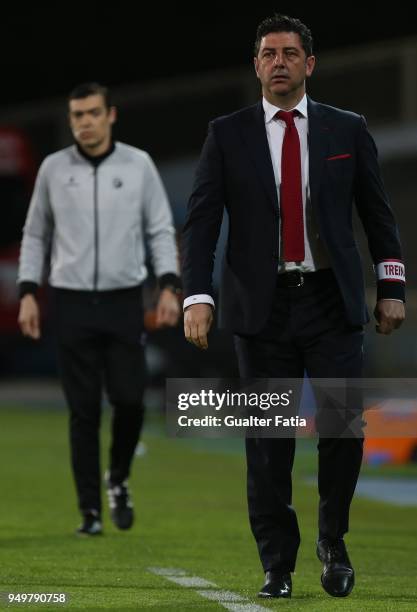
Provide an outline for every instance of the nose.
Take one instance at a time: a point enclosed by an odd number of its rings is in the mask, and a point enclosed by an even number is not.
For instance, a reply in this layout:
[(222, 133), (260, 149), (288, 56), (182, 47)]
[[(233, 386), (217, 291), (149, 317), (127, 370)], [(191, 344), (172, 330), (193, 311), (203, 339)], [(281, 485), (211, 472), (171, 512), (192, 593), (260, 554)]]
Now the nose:
[(282, 52), (277, 51), (274, 58), (274, 62), (273, 63), (280, 66), (284, 65), (284, 56)]
[(79, 119), (79, 124), (81, 128), (85, 128), (90, 126), (91, 124), (91, 117), (87, 114), (83, 114)]

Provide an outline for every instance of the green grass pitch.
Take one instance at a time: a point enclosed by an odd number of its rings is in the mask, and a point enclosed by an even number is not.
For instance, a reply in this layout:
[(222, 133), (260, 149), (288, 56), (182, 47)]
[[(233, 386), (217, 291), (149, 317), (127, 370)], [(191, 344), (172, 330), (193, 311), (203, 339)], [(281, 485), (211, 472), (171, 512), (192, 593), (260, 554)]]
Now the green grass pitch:
[[(80, 522), (69, 465), (67, 419), (64, 411), (2, 407), (0, 413), (0, 592), (66, 592), (70, 597), (67, 605), (13, 605), (9, 609), (98, 610), (168, 610), (212, 611), (224, 609), (220, 604), (203, 599), (193, 588), (184, 588), (149, 572), (148, 567), (174, 567), (214, 582), (221, 588), (238, 593), (267, 609), (322, 611), (417, 610), (417, 509), (402, 508), (355, 498), (351, 514), (351, 532), (346, 539), (357, 576), (356, 586), (351, 596), (338, 601), (325, 594), (320, 585), (321, 567), (315, 556), (317, 491), (303, 480), (314, 471), (315, 456), (301, 443), (294, 476), (294, 504), (299, 514), (302, 538), (297, 570), (293, 580), (293, 599), (265, 602), (256, 598), (263, 576), (247, 521), (245, 491), (245, 467), (241, 441), (184, 441), (167, 438), (155, 424), (149, 423), (144, 436), (149, 451), (144, 457), (136, 458), (131, 479), (137, 519), (131, 532), (120, 532), (111, 524), (106, 507), (104, 514), (104, 536), (93, 539), (77, 538), (73, 531)], [(108, 416), (103, 421), (103, 471), (108, 445)], [(0, 606), (7, 607), (4, 595)]]

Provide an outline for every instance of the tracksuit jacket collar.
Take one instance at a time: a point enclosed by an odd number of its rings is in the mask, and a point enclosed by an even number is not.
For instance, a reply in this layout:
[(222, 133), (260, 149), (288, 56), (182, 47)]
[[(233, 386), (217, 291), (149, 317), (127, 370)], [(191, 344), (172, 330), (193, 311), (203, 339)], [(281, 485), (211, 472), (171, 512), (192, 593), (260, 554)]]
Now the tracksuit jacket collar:
[(76, 142), (76, 146), (77, 150), (81, 156), (91, 163), (94, 167), (98, 167), (102, 162), (114, 152), (115, 148), (115, 143), (113, 139), (109, 148), (106, 152), (99, 156), (94, 156), (88, 155)]

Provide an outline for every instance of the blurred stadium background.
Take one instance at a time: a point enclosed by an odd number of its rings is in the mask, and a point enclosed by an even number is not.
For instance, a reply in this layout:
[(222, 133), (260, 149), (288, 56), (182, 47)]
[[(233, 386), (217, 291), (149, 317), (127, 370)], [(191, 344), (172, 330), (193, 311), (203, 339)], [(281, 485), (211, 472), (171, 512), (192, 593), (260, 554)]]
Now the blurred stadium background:
[[(65, 414), (56, 376), (53, 315), (47, 287), (42, 291), (43, 337), (38, 345), (22, 338), (17, 327), (18, 298), (16, 284), (17, 262), (21, 232), (37, 167), (46, 155), (71, 143), (66, 120), (66, 93), (77, 82), (96, 79), (110, 85), (119, 112), (115, 138), (147, 150), (157, 162), (169, 195), (177, 228), (181, 229), (200, 147), (204, 139), (208, 120), (258, 101), (259, 90), (250, 61), (255, 24), (276, 8), (258, 6), (251, 12), (225, 13), (224, 8), (203, 17), (194, 11), (168, 10), (143, 21), (129, 20), (127, 3), (120, 3), (118, 14), (114, 8), (95, 12), (90, 6), (83, 15), (65, 15), (56, 7), (40, 13), (32, 8), (22, 17), (17, 7), (4, 20), (4, 36), (1, 43), (4, 97), (0, 99), (0, 199), (2, 214), (0, 229), (0, 426), (3, 443), (0, 447), (1, 478), (7, 500), (0, 521), (0, 534), (16, 563), (8, 577), (0, 581), (0, 591), (7, 584), (28, 585), (28, 574), (21, 568), (26, 554), (33, 561), (37, 543), (34, 530), (48, 537), (49, 520), (55, 521), (51, 533), (68, 532), (76, 518), (75, 510), (58, 508), (57, 502), (49, 497), (50, 487), (58, 486), (68, 504), (72, 504), (67, 449), (55, 442), (65, 440)], [(378, 146), (384, 178), (400, 227), (408, 278), (407, 319), (403, 327), (388, 339), (375, 334), (372, 322), (366, 330), (366, 377), (415, 377), (417, 358), (417, 242), (415, 238), (417, 178), (417, 27), (409, 20), (374, 16), (372, 8), (348, 16), (334, 7), (327, 19), (309, 9), (297, 15), (312, 28), (319, 62), (313, 77), (308, 84), (308, 93), (317, 100), (364, 114)], [(185, 512), (190, 523), (212, 503), (209, 498), (197, 502), (209, 479), (218, 506), (210, 508), (212, 524), (221, 523), (232, 501), (226, 494), (226, 473), (241, 479), (234, 517), (244, 526), (226, 523), (244, 542), (240, 554), (230, 561), (233, 536), (226, 537), (229, 552), (220, 549), (229, 562), (238, 564), (241, 555), (255, 556), (255, 549), (247, 537), (243, 490), (244, 474), (242, 449), (231, 452), (225, 445), (206, 455), (208, 441), (195, 442), (193, 448), (165, 439), (162, 420), (165, 377), (209, 377), (238, 375), (230, 336), (214, 329), (209, 352), (199, 352), (183, 340), (182, 329), (159, 331), (152, 329), (152, 313), (156, 291), (150, 275), (146, 296), (149, 330), (147, 357), (151, 377), (146, 399), (149, 415), (145, 439), (156, 479), (161, 477), (163, 458), (173, 452), (173, 478), (177, 478), (194, 462), (203, 474), (179, 486), (178, 497), (189, 487), (187, 499), (196, 515), (173, 501), (173, 511)], [(404, 478), (417, 489), (417, 439), (407, 443), (407, 451), (398, 441), (374, 447), (364, 474), (376, 479), (387, 477), (403, 482)], [(391, 508), (378, 501), (368, 507), (363, 500), (355, 510), (368, 546), (372, 546), (370, 532), (375, 512), (389, 513)], [(374, 276), (363, 233), (358, 223), (358, 233), (366, 275), (369, 307), (375, 300)], [(302, 445), (302, 493), (315, 468), (313, 445)], [(216, 567), (198, 555), (177, 561), (191, 570), (193, 560), (209, 577), (215, 575)], [(164, 517), (154, 535), (173, 543), (180, 518), (168, 525)], [(204, 460), (228, 467), (215, 483), (202, 467)], [(157, 487), (148, 473), (143, 483), (136, 483), (138, 499)], [(55, 564), (57, 551), (51, 538), (46, 559)], [(225, 221), (217, 258), (216, 279), (227, 225)], [(56, 455), (62, 472), (46, 467)], [(21, 492), (36, 481), (40, 487), (29, 495)], [(300, 499), (303, 522), (311, 508)], [(29, 537), (26, 548), (19, 550), (21, 533)], [(412, 516), (404, 511), (404, 529), (412, 524)], [(30, 524), (35, 508), (44, 516)], [(278, 8), (283, 12), (297, 14), (288, 4)], [(163, 494), (156, 493), (156, 503), (166, 504)], [(208, 545), (196, 536), (200, 546), (210, 555)], [(395, 528), (391, 527), (391, 544), (395, 547)], [(178, 547), (186, 535), (178, 530)], [(417, 505), (417, 496), (411, 496), (409, 506)], [(32, 584), (36, 585), (36, 566), (34, 562)], [(412, 580), (401, 584), (405, 594)], [(407, 595), (400, 609), (409, 609)], [(165, 600), (158, 609), (171, 609)], [(184, 600), (182, 609), (194, 606)], [(148, 536), (148, 553), (153, 546)], [(165, 482), (165, 492), (173, 485)]]

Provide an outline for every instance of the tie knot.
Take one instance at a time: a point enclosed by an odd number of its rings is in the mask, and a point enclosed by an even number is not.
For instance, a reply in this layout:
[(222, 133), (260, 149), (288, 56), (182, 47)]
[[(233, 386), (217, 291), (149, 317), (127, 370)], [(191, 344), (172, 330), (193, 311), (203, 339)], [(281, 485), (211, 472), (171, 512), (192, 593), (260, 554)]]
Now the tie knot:
[(297, 111), (296, 110), (290, 111), (285, 111), (281, 110), (275, 115), (280, 119), (281, 119), (285, 122), (287, 127), (294, 125), (294, 117), (297, 113)]

